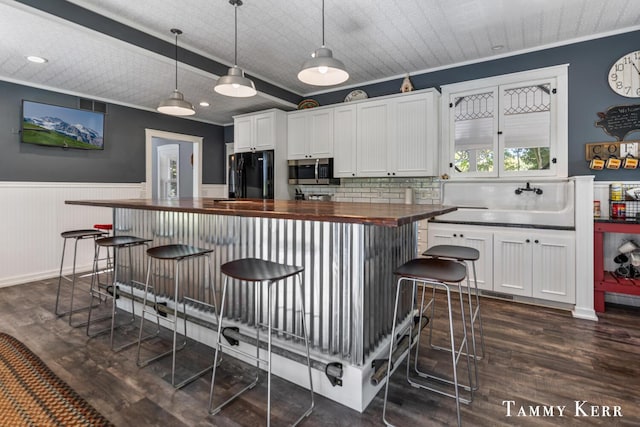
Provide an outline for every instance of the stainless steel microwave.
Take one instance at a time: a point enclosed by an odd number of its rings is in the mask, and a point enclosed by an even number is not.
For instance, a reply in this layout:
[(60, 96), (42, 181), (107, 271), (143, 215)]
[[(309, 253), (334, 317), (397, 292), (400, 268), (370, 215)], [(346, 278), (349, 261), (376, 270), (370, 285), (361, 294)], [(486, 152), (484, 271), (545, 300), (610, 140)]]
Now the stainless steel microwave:
[(339, 179), (333, 179), (333, 158), (321, 158), (319, 159), (312, 159), (288, 160), (289, 179), (288, 182), (293, 185), (318, 185), (339, 184)]

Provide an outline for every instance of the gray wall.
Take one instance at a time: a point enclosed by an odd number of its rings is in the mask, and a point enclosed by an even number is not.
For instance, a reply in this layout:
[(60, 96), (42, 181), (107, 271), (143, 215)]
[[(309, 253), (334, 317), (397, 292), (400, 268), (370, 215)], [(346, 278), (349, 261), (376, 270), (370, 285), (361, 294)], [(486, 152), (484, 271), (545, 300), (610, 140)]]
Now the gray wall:
[[(415, 90), (498, 75), (569, 63), (569, 175), (595, 175), (597, 180), (640, 180), (640, 170), (613, 170), (593, 171), (589, 169), (585, 157), (585, 143), (615, 141), (600, 128), (595, 128), (594, 123), (598, 118), (596, 114), (613, 105), (640, 104), (640, 98), (626, 98), (618, 95), (610, 89), (607, 81), (608, 71), (615, 61), (624, 54), (640, 49), (640, 31), (628, 33), (501, 59), (413, 76), (411, 80)], [(370, 97), (381, 96), (400, 92), (402, 78), (388, 81), (362, 87)], [(313, 96), (322, 106), (342, 102), (345, 97), (353, 88)], [(627, 140), (640, 140), (640, 131), (627, 136)]]
[(21, 107), (23, 99), (75, 108), (79, 107), (77, 97), (6, 82), (0, 81), (0, 156), (0, 181), (89, 182), (109, 182), (136, 183), (145, 181), (145, 128), (192, 135), (203, 137), (203, 184), (221, 184), (225, 183), (224, 154), (224, 127), (168, 116), (158, 113), (111, 104), (107, 105), (103, 151), (89, 151), (40, 146), (20, 143)]

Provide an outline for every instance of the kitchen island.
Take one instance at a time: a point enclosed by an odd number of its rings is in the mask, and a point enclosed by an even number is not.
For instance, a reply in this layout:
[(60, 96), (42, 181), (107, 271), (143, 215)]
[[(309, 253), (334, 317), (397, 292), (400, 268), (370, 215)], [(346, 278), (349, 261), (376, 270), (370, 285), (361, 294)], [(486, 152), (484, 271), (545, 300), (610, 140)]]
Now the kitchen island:
[[(233, 259), (251, 257), (304, 266), (303, 284), (305, 306), (314, 363), (314, 387), (319, 393), (362, 412), (381, 386), (373, 386), (368, 379), (372, 373), (371, 360), (382, 358), (388, 348), (395, 291), (393, 269), (417, 255), (417, 221), (452, 211), (456, 208), (436, 205), (375, 204), (341, 202), (226, 199), (201, 198), (173, 200), (106, 200), (66, 201), (69, 204), (114, 208), (114, 229), (116, 234), (130, 234), (154, 240), (152, 245), (181, 243), (214, 249), (214, 285), (219, 296), (223, 280), (219, 266)], [(254, 303), (264, 307), (267, 299), (258, 294), (257, 300), (242, 282), (233, 282), (229, 288), (225, 321), (238, 328), (241, 345), (252, 346), (251, 327), (255, 324)], [(300, 332), (300, 314), (294, 311), (294, 283), (290, 280), (278, 286), (274, 325), (291, 333)], [(298, 361), (304, 347), (284, 334), (275, 343), (280, 349), (278, 358), (274, 359), (274, 373), (297, 383), (300, 371)], [(182, 295), (208, 302), (208, 292), (199, 285), (205, 283), (202, 266), (195, 261), (182, 271), (185, 285)], [(192, 307), (195, 324), (193, 338), (212, 345), (215, 335), (211, 329), (196, 327), (213, 319), (197, 307)], [(152, 273), (155, 293), (162, 299), (171, 294), (171, 272), (156, 267)], [(145, 260), (141, 255), (134, 263), (134, 277), (140, 282), (144, 276)], [(408, 293), (405, 297), (406, 305), (400, 316), (407, 317), (410, 298)]]

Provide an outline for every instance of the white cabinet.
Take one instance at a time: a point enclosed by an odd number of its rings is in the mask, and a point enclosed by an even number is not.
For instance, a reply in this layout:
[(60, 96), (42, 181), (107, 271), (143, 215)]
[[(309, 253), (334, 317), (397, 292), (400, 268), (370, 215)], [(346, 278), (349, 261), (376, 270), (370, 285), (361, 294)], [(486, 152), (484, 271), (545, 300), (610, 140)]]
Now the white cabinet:
[[(428, 223), (428, 247), (439, 245), (457, 245), (475, 248), (479, 251), (479, 258), (476, 262), (476, 271), (479, 289), (488, 290), (493, 290), (493, 233), (490, 231), (484, 231), (478, 227), (462, 227), (458, 225), (446, 224)], [(473, 278), (473, 268), (469, 262), (469, 268), (470, 278)]]
[(244, 152), (270, 150), (274, 150), (280, 141), (284, 141), (286, 137), (286, 113), (280, 110), (273, 109), (257, 113), (238, 116), (234, 116), (234, 152)]
[(571, 304), (575, 303), (576, 278), (575, 273), (575, 232), (562, 230), (545, 230), (450, 224), (429, 222), (428, 227), (428, 247), (444, 244), (468, 246), (476, 249), (481, 253), (476, 265), (479, 289), (498, 292), (504, 294), (514, 295)]
[(289, 113), (287, 116), (287, 158), (290, 160), (324, 158), (329, 158), (334, 156), (333, 150), (334, 144), (334, 110), (331, 108), (323, 108), (318, 110), (306, 110)]
[(357, 105), (357, 134), (356, 138), (357, 144), (357, 176), (362, 177), (380, 177), (390, 175), (388, 153), (388, 147), (392, 144), (393, 130), (393, 123), (391, 119), (392, 115), (390, 111), (392, 107), (390, 100), (384, 99), (383, 100), (363, 102)]
[(356, 141), (357, 129), (357, 109), (356, 105), (345, 105), (334, 108), (334, 134), (333, 138), (334, 144), (334, 178), (352, 177), (356, 176), (357, 145)]
[(566, 231), (536, 230), (526, 231), (502, 231), (494, 233), (494, 291), (567, 303), (575, 303), (575, 243), (574, 232)]
[(399, 176), (437, 176), (438, 145), (438, 95), (434, 90), (360, 103), (357, 107), (357, 176), (364, 177)]
[(438, 164), (438, 130), (439, 116), (438, 97), (434, 91), (420, 94), (400, 97), (394, 99), (392, 114), (392, 119), (394, 123), (392, 138), (389, 145), (389, 154), (392, 175), (401, 176), (437, 176)]

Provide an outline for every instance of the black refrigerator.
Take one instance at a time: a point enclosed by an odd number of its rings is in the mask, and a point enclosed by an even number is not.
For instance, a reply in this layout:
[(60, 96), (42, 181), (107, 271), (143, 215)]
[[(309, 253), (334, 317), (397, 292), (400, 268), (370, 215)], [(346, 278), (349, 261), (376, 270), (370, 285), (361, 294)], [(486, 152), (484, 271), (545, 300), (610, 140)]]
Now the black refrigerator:
[(265, 151), (244, 153), (236, 153), (229, 156), (229, 167), (228, 176), (229, 198), (235, 198), (274, 199), (274, 150)]

